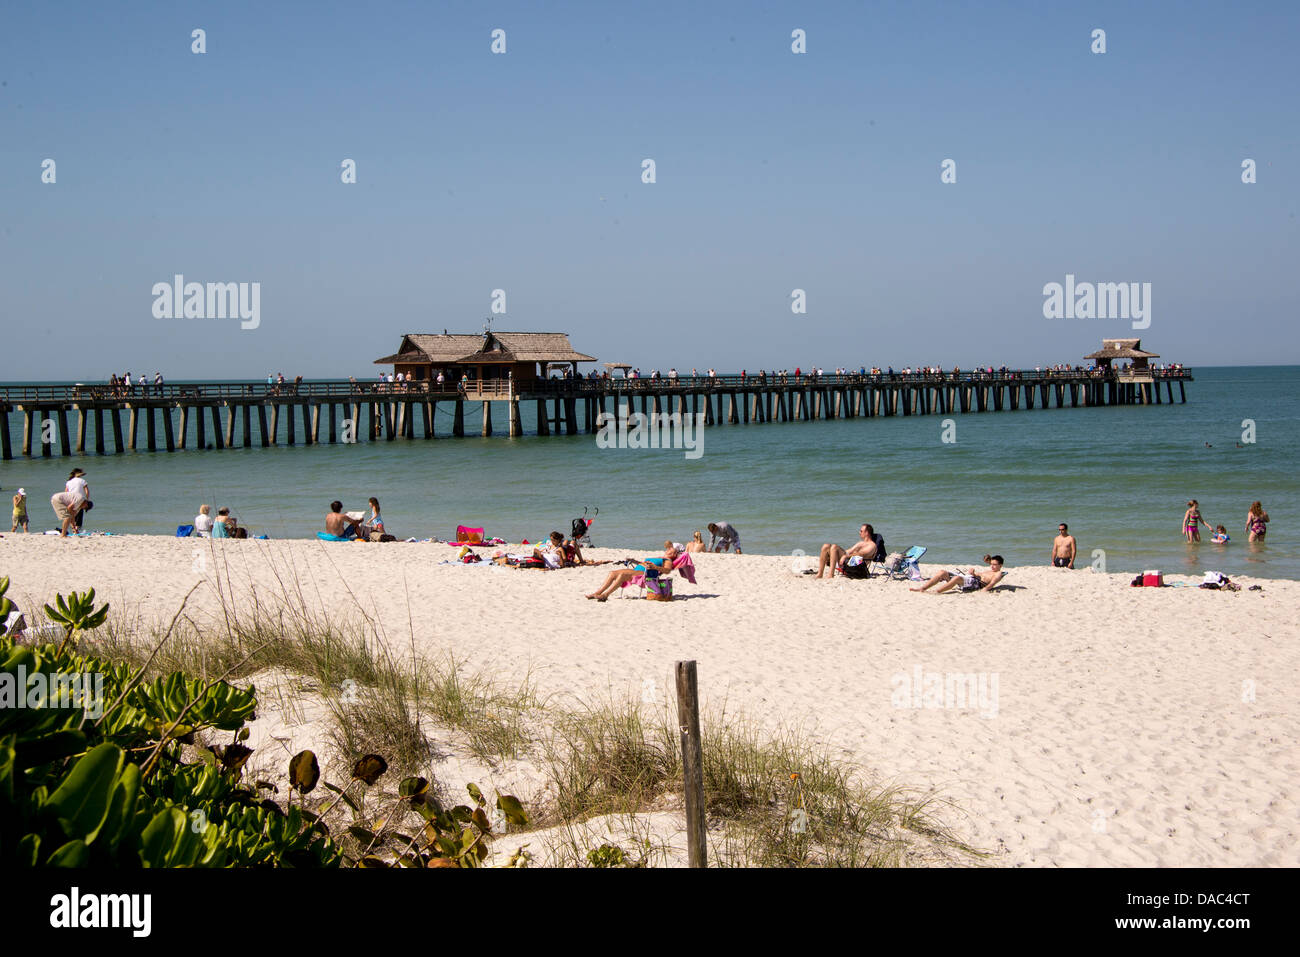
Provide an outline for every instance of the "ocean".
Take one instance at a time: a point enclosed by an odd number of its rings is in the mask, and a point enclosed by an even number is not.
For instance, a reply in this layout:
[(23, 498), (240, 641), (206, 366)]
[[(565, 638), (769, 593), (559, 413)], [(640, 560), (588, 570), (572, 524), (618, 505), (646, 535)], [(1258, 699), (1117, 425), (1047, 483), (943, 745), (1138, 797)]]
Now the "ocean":
[[(821, 542), (853, 543), (860, 522), (871, 522), (893, 552), (918, 543), (929, 548), (924, 562), (971, 563), (986, 553), (1002, 553), (1009, 566), (1047, 563), (1058, 523), (1067, 522), (1079, 543), (1078, 567), (1104, 561), (1106, 571), (1198, 574), (1206, 570), (1275, 578), (1300, 579), (1300, 367), (1194, 368), (1186, 405), (1027, 410), (958, 415), (947, 443), (940, 415), (707, 427), (700, 456), (690, 460), (682, 449), (599, 448), (594, 435), (467, 438), (206, 451), (146, 452), (0, 461), (0, 498), (26, 486), (35, 531), (54, 526), (48, 496), (60, 489), (74, 464), (86, 470), (95, 508), (87, 517), (88, 530), (168, 535), (192, 520), (200, 504), (226, 505), (251, 534), (305, 539), (322, 528), (329, 501), (338, 497), (348, 510), (361, 509), (372, 494), (380, 500), (389, 530), (403, 538), (452, 537), (457, 524), (485, 527), (489, 536), (536, 541), (589, 510), (594, 545), (656, 550), (666, 538), (684, 542), (711, 521), (728, 520), (738, 529), (745, 551), (767, 554), (816, 553)], [(1184, 544), (1180, 523), (1188, 498), (1197, 498), (1205, 520), (1226, 526), (1232, 540), (1227, 545)], [(1248, 506), (1261, 499), (1272, 520), (1266, 544), (1247, 543), (1244, 525)], [(480, 414), (472, 403), (466, 411), (466, 433), (476, 433)], [(15, 412), (9, 424), (17, 446), (23, 424)], [(504, 406), (496, 406), (493, 424), (505, 429)], [(439, 409), (439, 431), (450, 432), (450, 421)]]

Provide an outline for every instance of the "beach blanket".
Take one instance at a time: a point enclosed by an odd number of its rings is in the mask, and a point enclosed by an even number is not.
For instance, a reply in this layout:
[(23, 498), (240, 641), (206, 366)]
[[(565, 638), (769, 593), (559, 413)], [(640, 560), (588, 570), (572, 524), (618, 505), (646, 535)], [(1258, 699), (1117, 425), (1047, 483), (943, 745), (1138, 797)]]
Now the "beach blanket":
[(324, 532), (317, 532), (316, 537), (321, 541), (343, 542), (352, 541), (350, 539)]

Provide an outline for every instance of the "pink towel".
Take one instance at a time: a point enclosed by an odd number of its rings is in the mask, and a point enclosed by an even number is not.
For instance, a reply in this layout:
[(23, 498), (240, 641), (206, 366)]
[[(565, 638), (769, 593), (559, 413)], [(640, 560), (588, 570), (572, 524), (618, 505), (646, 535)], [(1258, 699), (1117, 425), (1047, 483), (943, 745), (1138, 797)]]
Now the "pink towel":
[[(676, 571), (684, 577), (690, 584), (696, 584), (695, 569), (693, 562), (689, 553), (682, 552), (674, 562), (670, 571)], [(644, 584), (645, 578), (644, 574), (638, 574), (625, 583), (620, 587), (640, 587)]]

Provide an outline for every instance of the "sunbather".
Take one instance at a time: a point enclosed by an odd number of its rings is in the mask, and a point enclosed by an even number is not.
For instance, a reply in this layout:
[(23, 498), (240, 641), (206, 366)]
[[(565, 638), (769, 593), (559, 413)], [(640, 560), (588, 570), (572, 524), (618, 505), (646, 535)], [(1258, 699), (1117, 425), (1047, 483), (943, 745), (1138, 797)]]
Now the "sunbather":
[(843, 566), (847, 559), (859, 556), (867, 563), (877, 558), (878, 546), (874, 538), (874, 529), (869, 523), (863, 523), (859, 530), (860, 539), (858, 543), (847, 549), (832, 543), (822, 544), (819, 555), (819, 563), (815, 578), (822, 578), (825, 571), (829, 570), (829, 578), (834, 578), (837, 570), (843, 571)]
[(604, 582), (597, 591), (587, 595), (587, 599), (593, 599), (604, 602), (618, 588), (631, 582), (639, 576), (646, 576), (649, 565), (656, 565), (669, 572), (678, 557), (677, 550), (671, 541), (665, 541), (663, 558), (649, 559), (639, 564), (609, 572)]
[(917, 588), (911, 588), (912, 592), (924, 592), (936, 584), (940, 586), (936, 589), (935, 594), (941, 593), (955, 587), (960, 587), (960, 591), (991, 591), (1004, 577), (1002, 555), (985, 555), (983, 560), (989, 564), (989, 569), (982, 571), (972, 567), (965, 572), (944, 570), (936, 573), (923, 585)]
[(326, 532), (339, 538), (346, 538), (355, 536), (357, 532), (358, 520), (352, 518), (342, 512), (343, 507), (341, 501), (336, 500), (330, 503), (330, 510), (325, 519)]

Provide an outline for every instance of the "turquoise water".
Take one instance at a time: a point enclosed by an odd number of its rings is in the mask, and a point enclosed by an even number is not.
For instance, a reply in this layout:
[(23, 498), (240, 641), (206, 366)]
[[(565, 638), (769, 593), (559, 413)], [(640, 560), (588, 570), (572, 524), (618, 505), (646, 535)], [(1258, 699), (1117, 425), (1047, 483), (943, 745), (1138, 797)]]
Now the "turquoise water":
[[(691, 462), (681, 450), (599, 449), (594, 436), (448, 439), (330, 445), (18, 460), (0, 463), (4, 502), (18, 485), (27, 487), (37, 527), (53, 524), (48, 496), (61, 488), (73, 463), (87, 470), (95, 506), (86, 526), (121, 533), (173, 534), (177, 524), (191, 522), (199, 504), (228, 505), (243, 525), (276, 538), (314, 535), (333, 497), (358, 510), (372, 494), (380, 499), (389, 529), (403, 537), (450, 537), (457, 524), (486, 527), (489, 535), (536, 540), (552, 529), (564, 531), (585, 506), (599, 507), (593, 543), (647, 550), (721, 518), (736, 525), (747, 551), (776, 554), (815, 550), (824, 541), (852, 542), (859, 522), (872, 522), (893, 550), (921, 543), (930, 549), (925, 561), (968, 562), (997, 551), (1011, 564), (1046, 564), (1058, 521), (1067, 521), (1079, 541), (1082, 566), (1101, 548), (1109, 571), (1199, 572), (1206, 569), (1276, 578), (1300, 578), (1300, 367), (1196, 368), (1186, 405), (1022, 411), (955, 416), (956, 443), (941, 442), (942, 419), (936, 416), (706, 428), (702, 457)], [(1179, 528), (1186, 501), (1197, 497), (1205, 520), (1228, 527), (1231, 544), (1186, 546)], [(1266, 545), (1248, 544), (1243, 528), (1248, 505), (1260, 498), (1272, 520)], [(1240, 448), (1244, 419), (1255, 420), (1256, 442)], [(17, 443), (22, 425), (15, 413), (9, 425)], [(467, 432), (477, 429), (478, 411), (466, 415)], [(504, 406), (498, 405), (493, 422), (504, 429)]]

